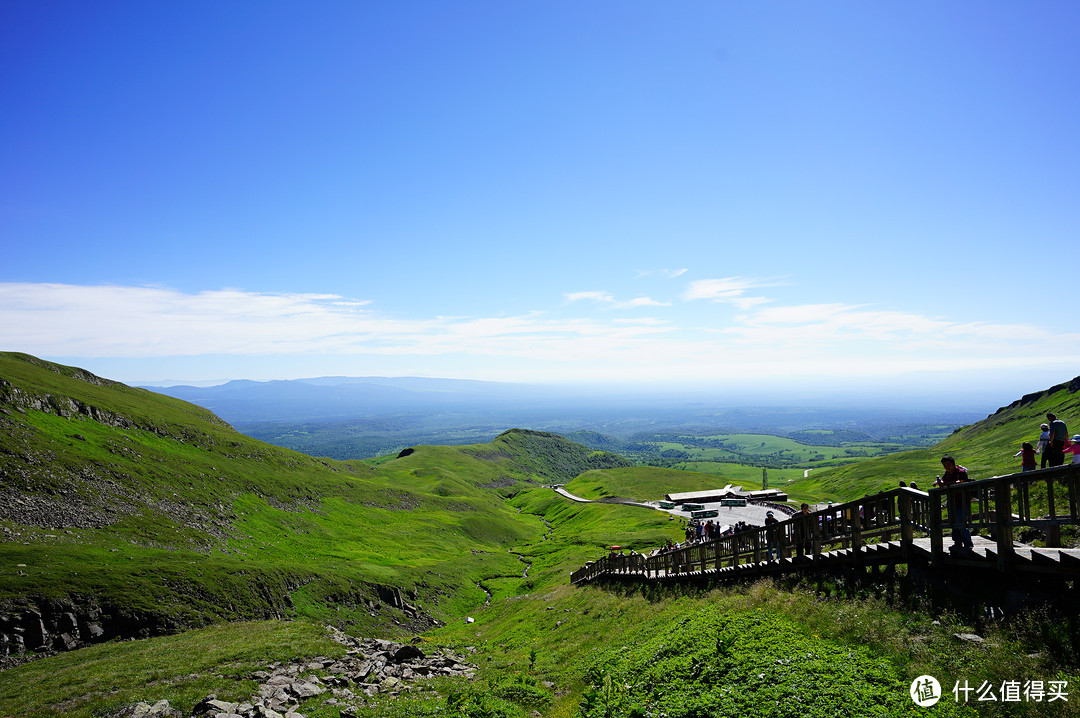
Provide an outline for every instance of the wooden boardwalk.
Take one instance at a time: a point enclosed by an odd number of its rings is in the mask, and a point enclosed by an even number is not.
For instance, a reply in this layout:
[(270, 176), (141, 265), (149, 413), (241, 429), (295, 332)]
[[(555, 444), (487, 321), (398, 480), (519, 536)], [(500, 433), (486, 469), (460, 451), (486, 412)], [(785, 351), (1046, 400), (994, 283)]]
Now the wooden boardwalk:
[[(761, 527), (654, 556), (634, 555), (605, 556), (571, 573), (571, 582), (578, 585), (603, 577), (660, 581), (694, 578), (737, 579), (842, 569), (864, 569), (903, 563), (919, 563), (938, 568), (959, 567), (985, 571), (988, 575), (1023, 580), (1023, 576), (1057, 577), (1068, 580), (1080, 578), (1080, 548), (1061, 548), (1061, 526), (1080, 525), (1080, 463), (982, 480), (927, 491), (899, 488), (803, 515), (799, 514), (771, 527)], [(973, 550), (952, 550), (950, 535), (959, 521), (973, 534)], [(1014, 537), (1022, 531), (1041, 532), (1044, 548), (1018, 542)]]

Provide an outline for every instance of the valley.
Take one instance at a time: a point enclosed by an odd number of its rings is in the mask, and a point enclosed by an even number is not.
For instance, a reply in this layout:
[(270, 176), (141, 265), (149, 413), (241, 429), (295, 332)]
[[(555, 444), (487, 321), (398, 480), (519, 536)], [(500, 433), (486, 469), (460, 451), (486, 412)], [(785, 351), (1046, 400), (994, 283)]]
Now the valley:
[[(988, 620), (981, 607), (952, 604), (947, 597), (919, 594), (902, 580), (864, 588), (837, 577), (690, 588), (573, 587), (568, 574), (615, 544), (642, 553), (682, 536), (682, 523), (663, 513), (620, 504), (571, 502), (548, 488), (558, 482), (582, 497), (658, 498), (668, 492), (713, 488), (718, 481), (760, 487), (761, 465), (727, 473), (733, 457), (777, 457), (768, 477), (798, 500), (853, 497), (933, 474), (939, 453), (950, 450), (978, 477), (1013, 471), (1013, 449), (1049, 407), (1080, 422), (1080, 381), (1030, 395), (929, 445), (900, 441), (920, 432), (866, 437), (817, 433), (784, 438), (738, 432), (654, 432), (650, 444), (689, 455), (675, 466), (649, 466), (631, 452), (603, 450), (536, 428), (503, 430), (488, 441), (451, 445), (421, 444), (365, 460), (318, 458), (242, 435), (204, 408), (23, 355), (0, 354), (0, 622), (6, 665), (0, 683), (0, 716), (115, 716), (164, 699), (186, 716), (211, 693), (224, 701), (250, 702), (271, 665), (309, 661), (323, 691), (279, 706), (310, 718), (349, 716), (688, 716), (708, 714), (842, 716), (913, 714), (907, 686), (920, 674), (936, 675), (950, 688), (954, 680), (1064, 680), (1080, 686), (1080, 619), (1056, 606), (1035, 605), (1005, 620)], [(326, 626), (358, 638), (395, 640), (429, 653), (450, 652), (475, 668), (470, 675), (404, 679), (386, 672), (340, 683), (329, 667), (347, 653)], [(1076, 715), (1076, 702), (962, 703), (947, 695), (933, 715)], [(833, 461), (862, 441), (866, 450), (904, 449), (839, 467), (803, 467), (815, 461)], [(955, 638), (975, 632), (979, 643)], [(687, 471), (698, 462), (713, 471)]]

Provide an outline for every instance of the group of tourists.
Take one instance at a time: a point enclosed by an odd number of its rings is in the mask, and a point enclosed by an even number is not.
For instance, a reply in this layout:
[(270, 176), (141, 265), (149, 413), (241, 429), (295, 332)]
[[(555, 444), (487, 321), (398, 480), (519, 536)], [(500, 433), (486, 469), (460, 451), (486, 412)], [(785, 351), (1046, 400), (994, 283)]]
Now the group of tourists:
[(757, 527), (740, 520), (733, 525), (725, 526), (711, 520), (705, 521), (693, 518), (684, 528), (685, 542), (676, 543), (669, 539), (665, 545), (653, 551), (651, 555), (655, 555), (667, 553), (698, 544), (705, 543), (752, 529)]
[[(1074, 435), (1070, 440), (1065, 422), (1051, 412), (1046, 414), (1047, 422), (1040, 425), (1041, 433), (1036, 447), (1025, 441), (1015, 456), (1022, 457), (1022, 472), (1064, 465), (1064, 455), (1072, 453), (1072, 463), (1080, 464), (1080, 434)], [(955, 492), (948, 497), (947, 504), (949, 522), (953, 530), (953, 551), (970, 551), (973, 547), (973, 540), (967, 525), (970, 518), (970, 498), (962, 492)], [(952, 456), (944, 456), (941, 460), (944, 471), (933, 484), (940, 488), (970, 481), (966, 468), (957, 464)], [(1036, 465), (1036, 454), (1042, 454), (1041, 465)]]
[[(1022, 472), (1031, 471), (1037, 468), (1049, 468), (1065, 464), (1065, 454), (1072, 453), (1072, 463), (1080, 463), (1080, 434), (1074, 435), (1070, 440), (1065, 422), (1052, 413), (1047, 413), (1046, 417), (1048, 422), (1040, 425), (1041, 432), (1039, 439), (1035, 447), (1029, 442), (1023, 442), (1021, 450), (1014, 455), (1022, 457)], [(1041, 454), (1040, 466), (1036, 467), (1036, 454)]]

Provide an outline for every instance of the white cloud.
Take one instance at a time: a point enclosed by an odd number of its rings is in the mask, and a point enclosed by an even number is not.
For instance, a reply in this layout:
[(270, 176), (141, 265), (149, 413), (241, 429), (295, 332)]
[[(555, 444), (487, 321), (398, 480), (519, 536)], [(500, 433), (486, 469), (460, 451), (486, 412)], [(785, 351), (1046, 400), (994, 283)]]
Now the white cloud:
[(143, 357), (174, 355), (231, 354), (251, 355), (332, 353), (411, 354), (467, 353), (561, 358), (567, 344), (587, 338), (604, 338), (616, 345), (630, 338), (668, 330), (646, 322), (628, 325), (583, 319), (555, 320), (536, 312), (510, 317), (436, 317), (428, 319), (389, 319), (367, 308), (370, 302), (344, 300), (341, 296), (318, 294), (272, 294), (225, 290), (187, 294), (173, 290), (147, 287), (92, 287), (52, 284), (0, 284), (0, 334), (16, 350), (48, 356)]
[[(463, 372), (433, 370), (434, 374), (525, 380), (544, 378), (653, 381), (788, 378), (801, 375), (870, 376), (925, 370), (962, 371), (979, 368), (1022, 368), (1051, 363), (1073, 363), (1080, 354), (1080, 333), (1059, 333), (1037, 325), (975, 323), (902, 311), (836, 303), (753, 306), (722, 324), (702, 327), (696, 314), (665, 309), (663, 318), (614, 316), (589, 306), (658, 306), (647, 297), (621, 302), (604, 291), (570, 293), (557, 312), (532, 311), (509, 316), (394, 318), (376, 310), (371, 302), (329, 294), (263, 293), (232, 289), (186, 293), (166, 288), (0, 283), (0, 332), (6, 348), (47, 357), (152, 359), (164, 357), (294, 357), (297, 364), (329, 357), (348, 358), (348, 367), (395, 367), (417, 359), (432, 367), (467, 367)], [(695, 288), (702, 298), (755, 286), (752, 280), (727, 279)]]
[(609, 293), (601, 291), (584, 291), (582, 292), (568, 293), (564, 294), (566, 304), (586, 300), (590, 300), (605, 304), (610, 308), (632, 308), (644, 306), (671, 306), (670, 303), (661, 302), (648, 297), (639, 297), (629, 300), (617, 300)]
[(688, 301), (705, 300), (716, 302), (729, 303), (743, 310), (750, 309), (760, 304), (772, 301), (764, 297), (746, 295), (746, 290), (779, 285), (775, 280), (764, 280), (734, 276), (725, 278), (697, 280), (690, 282), (681, 298)]
[(630, 308), (644, 306), (670, 306), (670, 303), (661, 302), (648, 297), (640, 297), (623, 302), (616, 303), (617, 306)]
[(636, 274), (636, 278), (640, 278), (656, 274), (668, 279), (673, 279), (683, 275), (690, 270), (686, 268), (680, 268), (678, 269), (642, 270), (638, 270)]
[(585, 300), (592, 300), (609, 303), (614, 302), (614, 298), (610, 293), (599, 291), (585, 291), (581, 292), (568, 293), (564, 294), (565, 299), (568, 303)]

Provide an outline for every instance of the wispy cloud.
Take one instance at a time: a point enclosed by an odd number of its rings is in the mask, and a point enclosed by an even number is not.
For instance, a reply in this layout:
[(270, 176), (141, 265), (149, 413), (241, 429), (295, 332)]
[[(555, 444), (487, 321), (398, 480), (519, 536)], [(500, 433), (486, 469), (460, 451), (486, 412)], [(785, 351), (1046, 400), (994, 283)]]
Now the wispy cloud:
[(647, 306), (670, 306), (671, 304), (643, 296), (628, 300), (617, 300), (612, 294), (602, 291), (585, 291), (564, 294), (566, 304), (581, 301), (594, 301), (612, 308), (633, 308)]
[(615, 302), (614, 297), (609, 293), (601, 291), (584, 291), (563, 294), (566, 302), (570, 303), (585, 300), (592, 300), (606, 303)]
[(417, 319), (392, 319), (370, 309), (371, 302), (351, 300), (328, 294), (277, 294), (224, 290), (190, 294), (163, 288), (0, 283), (0, 333), (12, 348), (37, 354), (59, 356), (114, 357), (147, 357), (163, 355), (333, 353), (405, 353), (428, 354), (470, 352), (481, 354), (547, 356), (547, 347), (582, 338), (605, 338), (615, 344), (633, 337), (668, 331), (653, 323), (605, 323), (586, 318), (552, 319), (537, 311), (510, 317), (437, 317)]
[(642, 278), (647, 276), (658, 275), (664, 278), (673, 279), (683, 275), (690, 270), (686, 268), (680, 268), (678, 269), (641, 270), (637, 270), (636, 278)]
[[(1072, 361), (1080, 354), (1080, 333), (1061, 333), (1039, 325), (975, 322), (867, 306), (832, 303), (763, 306), (744, 302), (743, 313), (703, 328), (699, 313), (665, 308), (662, 318), (596, 311), (595, 302), (606, 308), (618, 305), (657, 306), (648, 297), (621, 302), (603, 291), (571, 293), (553, 311), (532, 311), (509, 316), (487, 316), (398, 318), (378, 309), (372, 301), (329, 294), (270, 293), (228, 289), (191, 293), (158, 287), (81, 286), (58, 284), (0, 283), (0, 334), (5, 340), (3, 348), (49, 357), (134, 358), (217, 356), (252, 357), (349, 357), (348, 366), (399, 366), (413, 357), (445, 376), (438, 366), (466, 366), (471, 377), (528, 380), (543, 378), (662, 381), (761, 378), (814, 374), (838, 377), (879, 375), (920, 370), (965, 370), (983, 367), (1019, 367)], [(740, 293), (766, 284), (731, 278), (693, 288), (693, 298), (750, 299)]]
[(694, 280), (690, 282), (682, 296), (686, 301), (705, 300), (732, 304), (742, 310), (750, 309), (760, 304), (771, 301), (767, 297), (747, 295), (747, 290), (780, 285), (776, 280), (765, 280), (735, 276), (726, 278)]

